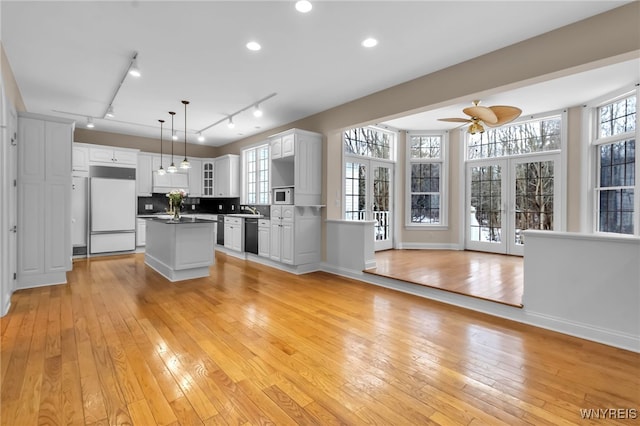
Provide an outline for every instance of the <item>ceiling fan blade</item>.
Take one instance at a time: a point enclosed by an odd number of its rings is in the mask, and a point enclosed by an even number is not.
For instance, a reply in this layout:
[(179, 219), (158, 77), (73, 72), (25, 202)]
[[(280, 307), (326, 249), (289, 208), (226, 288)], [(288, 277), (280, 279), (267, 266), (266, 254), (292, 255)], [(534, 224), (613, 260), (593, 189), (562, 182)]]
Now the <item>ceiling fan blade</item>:
[(472, 107), (468, 107), (463, 109), (464, 113), (472, 117), (480, 120), (487, 124), (494, 124), (498, 122), (498, 118), (494, 112), (490, 108), (481, 106), (474, 106)]
[(520, 116), (522, 112), (518, 107), (498, 105), (489, 107), (496, 115), (498, 120), (495, 124), (491, 124), (492, 126), (501, 125), (508, 123), (514, 120)]
[(439, 121), (453, 122), (466, 123), (472, 122), (472, 120), (464, 118), (440, 118)]

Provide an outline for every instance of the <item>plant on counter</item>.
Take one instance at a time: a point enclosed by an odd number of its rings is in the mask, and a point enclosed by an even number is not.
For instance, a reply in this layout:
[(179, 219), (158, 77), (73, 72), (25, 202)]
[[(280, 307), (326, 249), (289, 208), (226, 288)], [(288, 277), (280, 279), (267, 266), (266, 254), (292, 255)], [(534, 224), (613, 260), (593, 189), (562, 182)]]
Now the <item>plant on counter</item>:
[(178, 190), (173, 190), (166, 194), (169, 199), (169, 208), (168, 212), (173, 215), (174, 219), (177, 220), (180, 218), (180, 210), (183, 204), (183, 201), (187, 194), (183, 189), (176, 189)]

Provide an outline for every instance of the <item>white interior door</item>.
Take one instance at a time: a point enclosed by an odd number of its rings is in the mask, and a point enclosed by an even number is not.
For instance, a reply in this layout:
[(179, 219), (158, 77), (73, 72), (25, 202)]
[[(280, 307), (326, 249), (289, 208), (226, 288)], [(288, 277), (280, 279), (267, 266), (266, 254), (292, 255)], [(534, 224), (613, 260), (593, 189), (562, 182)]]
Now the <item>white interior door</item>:
[(345, 165), (345, 220), (372, 220), (376, 222), (374, 226), (374, 247), (375, 251), (393, 248), (393, 183), (394, 169), (392, 163), (363, 159), (353, 159), (347, 158)]

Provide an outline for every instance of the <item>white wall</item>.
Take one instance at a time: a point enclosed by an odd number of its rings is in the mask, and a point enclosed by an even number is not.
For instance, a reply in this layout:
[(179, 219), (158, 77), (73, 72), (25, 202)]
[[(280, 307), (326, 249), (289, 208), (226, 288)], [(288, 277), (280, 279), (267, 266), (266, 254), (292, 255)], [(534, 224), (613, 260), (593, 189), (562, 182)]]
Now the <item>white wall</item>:
[(524, 263), (524, 286), (523, 303), (525, 311), (532, 321), (548, 328), (585, 338), (640, 352), (640, 237), (611, 236), (539, 231), (525, 231), (526, 241)]

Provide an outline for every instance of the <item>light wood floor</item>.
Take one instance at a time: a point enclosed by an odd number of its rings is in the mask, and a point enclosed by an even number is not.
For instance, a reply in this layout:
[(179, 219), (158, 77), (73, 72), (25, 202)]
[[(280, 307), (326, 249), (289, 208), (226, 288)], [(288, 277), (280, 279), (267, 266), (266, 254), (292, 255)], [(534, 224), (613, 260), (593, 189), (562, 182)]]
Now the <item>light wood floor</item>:
[(375, 253), (377, 266), (364, 272), (431, 287), (518, 307), (522, 307), (523, 284), (523, 257), (469, 251), (441, 250), (388, 250)]
[[(314, 273), (299, 277), (219, 254), (210, 278), (171, 284), (145, 266), (142, 254), (75, 262), (68, 285), (18, 291), (13, 295), (11, 311), (1, 321), (1, 425), (79, 424), (189, 425), (193, 424), (416, 425), (533, 425), (597, 424), (581, 420), (579, 409), (640, 408), (640, 355), (324, 273)], [(626, 420), (606, 424), (631, 424)]]

